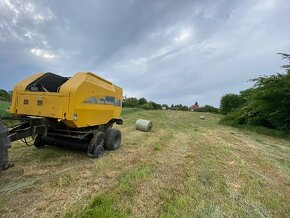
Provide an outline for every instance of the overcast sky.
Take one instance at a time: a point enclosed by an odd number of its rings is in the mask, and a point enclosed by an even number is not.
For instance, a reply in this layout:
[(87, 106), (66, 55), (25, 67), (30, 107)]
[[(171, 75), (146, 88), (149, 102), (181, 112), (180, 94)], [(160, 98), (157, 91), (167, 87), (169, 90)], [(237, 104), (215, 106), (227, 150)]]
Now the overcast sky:
[(93, 0), (76, 1), (70, 0), (33, 1), (19, 0), (0, 0), (0, 87), (10, 91), (15, 84), (30, 75), (39, 72), (52, 72), (63, 75), (70, 76), (79, 71), (90, 71), (102, 76), (123, 88), (124, 94), (128, 96), (141, 97), (161, 103), (193, 105), (197, 100), (200, 105), (210, 104), (219, 107), (220, 97), (227, 93), (237, 93), (241, 90), (251, 86), (248, 80), (255, 77), (284, 71), (279, 67), (285, 63), (277, 53), (281, 52), (290, 53), (290, 0), (245, 0), (241, 1), (227, 0), (196, 1), (192, 0)]

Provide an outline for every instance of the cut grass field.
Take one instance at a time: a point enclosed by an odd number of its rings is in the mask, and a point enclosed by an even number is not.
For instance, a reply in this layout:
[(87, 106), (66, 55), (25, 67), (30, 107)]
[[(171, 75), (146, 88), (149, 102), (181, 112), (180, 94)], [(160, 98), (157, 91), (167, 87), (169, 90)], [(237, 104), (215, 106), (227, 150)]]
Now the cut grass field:
[[(32, 146), (27, 146), (17, 142), (9, 152), (11, 161), (15, 163), (14, 167), (2, 173), (0, 180), (0, 213), (2, 217), (148, 217), (290, 217), (290, 141), (262, 135), (218, 124), (221, 115), (205, 114), (206, 120), (199, 120), (200, 113), (171, 111), (148, 111), (136, 109), (125, 109), (123, 115), (124, 125), (115, 127), (120, 129), (123, 137), (121, 149), (111, 152), (106, 152), (101, 159), (89, 159), (85, 153), (76, 152), (48, 146), (43, 149), (37, 149)], [(134, 123), (139, 118), (148, 119), (154, 122), (152, 131), (146, 133), (135, 130)]]

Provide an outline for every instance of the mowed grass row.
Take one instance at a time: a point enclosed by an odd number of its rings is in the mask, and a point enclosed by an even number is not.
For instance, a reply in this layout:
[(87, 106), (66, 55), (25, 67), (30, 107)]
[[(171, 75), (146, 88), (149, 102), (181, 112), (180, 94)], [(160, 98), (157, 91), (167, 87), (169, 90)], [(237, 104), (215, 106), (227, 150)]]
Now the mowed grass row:
[[(177, 217), (202, 216), (235, 216), (253, 217), (286, 216), (289, 212), (289, 171), (284, 169), (286, 164), (273, 164), (273, 160), (266, 151), (254, 147), (260, 135), (251, 142), (241, 142), (240, 138), (235, 136), (247, 137), (247, 133), (240, 132), (232, 128), (218, 126), (216, 123), (218, 116), (208, 115), (206, 121), (198, 120), (198, 114), (179, 112), (150, 112), (140, 111), (135, 114), (133, 121), (140, 116), (151, 119), (159, 117), (160, 121), (156, 123), (155, 128), (162, 128), (167, 133), (152, 144), (155, 152), (139, 166), (121, 175), (116, 185), (110, 190), (92, 198), (91, 202), (76, 215), (85, 217), (98, 214), (106, 217), (119, 216), (146, 216)], [(289, 142), (281, 140), (283, 149), (287, 147), (288, 155), (284, 156), (287, 167), (289, 169)], [(263, 141), (258, 144), (262, 146), (277, 140), (269, 137)], [(126, 178), (128, 186), (123, 185), (124, 178)], [(148, 192), (143, 200), (143, 192)], [(158, 116), (152, 118), (152, 113)], [(277, 152), (272, 150), (273, 155)], [(227, 137), (231, 138), (228, 142)], [(277, 184), (278, 180), (281, 184)]]
[[(23, 146), (16, 142), (10, 152), (11, 158), (15, 163), (15, 167), (3, 173), (0, 186), (0, 213), (4, 216), (44, 216), (53, 217), (57, 216), (76, 217), (181, 217), (230, 216), (253, 217), (287, 217), (290, 213), (290, 141), (278, 139), (228, 127), (219, 125), (220, 115), (206, 114), (206, 120), (199, 120), (200, 113), (171, 111), (148, 111), (137, 109), (125, 109), (123, 113), (124, 126), (117, 126), (122, 132), (122, 146), (118, 151), (108, 152), (101, 159), (88, 159), (85, 154), (57, 148), (48, 147), (39, 150), (31, 146)], [(145, 133), (135, 130), (134, 124), (138, 118), (153, 120), (153, 131)]]

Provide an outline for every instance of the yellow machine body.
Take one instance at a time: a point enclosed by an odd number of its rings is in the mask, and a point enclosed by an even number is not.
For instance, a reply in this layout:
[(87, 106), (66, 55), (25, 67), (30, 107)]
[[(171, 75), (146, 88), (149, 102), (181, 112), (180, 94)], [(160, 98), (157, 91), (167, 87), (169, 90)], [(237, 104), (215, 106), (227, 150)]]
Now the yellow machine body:
[[(45, 78), (51, 76), (51, 73), (41, 73), (33, 75), (25, 79), (16, 85), (13, 90), (12, 103), (11, 101), (10, 113), (20, 115), (37, 116), (41, 117), (54, 118), (63, 123), (67, 126), (73, 128), (79, 128), (100, 125), (108, 123), (113, 119), (118, 119), (122, 110), (122, 98), (123, 92), (121, 88), (102, 78), (90, 72), (80, 72), (70, 78), (60, 77), (65, 81), (52, 91), (46, 89), (41, 82), (46, 80)], [(53, 86), (53, 76), (48, 83)], [(38, 88), (36, 87), (42, 87), (42, 91)]]

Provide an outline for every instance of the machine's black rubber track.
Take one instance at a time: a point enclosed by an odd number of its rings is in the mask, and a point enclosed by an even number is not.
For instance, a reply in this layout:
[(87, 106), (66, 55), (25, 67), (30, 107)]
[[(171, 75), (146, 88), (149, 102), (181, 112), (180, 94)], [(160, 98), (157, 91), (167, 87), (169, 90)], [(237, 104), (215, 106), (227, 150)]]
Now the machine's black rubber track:
[(90, 141), (78, 139), (66, 137), (52, 136), (47, 135), (49, 136), (47, 136), (42, 136), (41, 141), (46, 145), (56, 146), (70, 149), (83, 151), (86, 152)]

